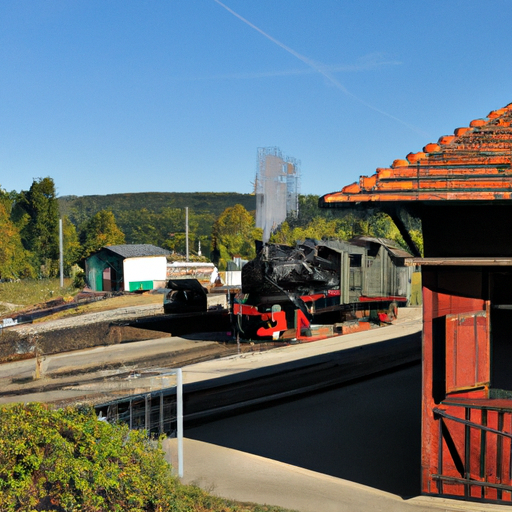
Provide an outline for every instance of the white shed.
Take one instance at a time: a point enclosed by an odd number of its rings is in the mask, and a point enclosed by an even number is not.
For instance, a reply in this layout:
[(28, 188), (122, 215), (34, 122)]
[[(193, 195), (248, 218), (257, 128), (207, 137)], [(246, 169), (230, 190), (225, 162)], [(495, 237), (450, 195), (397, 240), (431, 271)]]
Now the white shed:
[(167, 268), (167, 260), (166, 256), (170, 254), (167, 250), (148, 244), (127, 244), (125, 245), (106, 246), (96, 253), (88, 257), (85, 262), (86, 279), (89, 286), (95, 291), (127, 291), (150, 290), (165, 287)]

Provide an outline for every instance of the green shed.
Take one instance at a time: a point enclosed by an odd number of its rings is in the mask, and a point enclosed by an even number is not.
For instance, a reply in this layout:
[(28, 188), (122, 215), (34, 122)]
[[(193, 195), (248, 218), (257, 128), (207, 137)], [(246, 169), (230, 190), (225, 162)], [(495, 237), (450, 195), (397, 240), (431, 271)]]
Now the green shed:
[(162, 248), (147, 244), (128, 244), (122, 245), (106, 246), (87, 258), (85, 262), (86, 282), (93, 291), (126, 291), (149, 290), (165, 287), (167, 266), (167, 256), (170, 252)]

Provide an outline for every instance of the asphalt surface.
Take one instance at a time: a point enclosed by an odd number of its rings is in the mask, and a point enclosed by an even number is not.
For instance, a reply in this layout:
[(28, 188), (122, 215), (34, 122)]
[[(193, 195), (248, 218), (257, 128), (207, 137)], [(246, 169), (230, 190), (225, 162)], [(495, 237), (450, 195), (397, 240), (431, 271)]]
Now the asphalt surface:
[[(473, 503), (434, 497), (421, 496), (406, 500), (392, 494), (342, 479), (333, 477), (266, 458), (211, 444), (185, 438), (183, 443), (184, 463), (184, 475), (181, 482), (197, 485), (213, 494), (235, 500), (277, 506), (302, 512), (379, 512), (502, 511), (510, 510), (509, 506)], [(176, 451), (176, 439), (167, 440), (166, 447), (170, 462), (177, 468)]]

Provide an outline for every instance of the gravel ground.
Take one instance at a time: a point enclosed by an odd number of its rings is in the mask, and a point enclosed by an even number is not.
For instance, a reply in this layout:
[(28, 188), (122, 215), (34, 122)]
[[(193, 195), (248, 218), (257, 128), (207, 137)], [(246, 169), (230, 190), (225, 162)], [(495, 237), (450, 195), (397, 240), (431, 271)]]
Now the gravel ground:
[(164, 314), (162, 304), (150, 304), (146, 305), (140, 305), (124, 307), (95, 312), (71, 315), (63, 318), (40, 321), (33, 323), (21, 324), (13, 328), (19, 332), (29, 334), (35, 332), (40, 332), (73, 327), (84, 326), (100, 322), (126, 320), (155, 315), (159, 315)]

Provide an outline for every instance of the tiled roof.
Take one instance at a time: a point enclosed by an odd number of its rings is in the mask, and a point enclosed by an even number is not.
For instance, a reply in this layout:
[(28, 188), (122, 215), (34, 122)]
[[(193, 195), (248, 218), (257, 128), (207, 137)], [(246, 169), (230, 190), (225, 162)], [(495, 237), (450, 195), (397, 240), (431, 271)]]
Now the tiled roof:
[(372, 237), (364, 235), (353, 237), (350, 241), (351, 244), (356, 245), (363, 247), (368, 243), (376, 243), (381, 245), (393, 256), (399, 258), (407, 258), (411, 256), (411, 254), (398, 245), (396, 241), (388, 239), (382, 238)]
[(158, 256), (162, 256), (170, 254), (168, 250), (149, 244), (127, 244), (125, 245), (119, 245), (107, 246), (103, 247), (104, 250), (108, 250), (125, 258), (135, 257)]
[(344, 187), (340, 192), (328, 193), (320, 199), (320, 207), (342, 207), (362, 203), (429, 201), (499, 201), (512, 199), (512, 173), (511, 164), (512, 142), (512, 103), (503, 108), (490, 112), (487, 117), (471, 121), (469, 127), (457, 128), (452, 135), (440, 137), (437, 143), (428, 143), (421, 152), (411, 153), (404, 159), (395, 160), (390, 168), (379, 168), (371, 177), (361, 176), (360, 181)]

